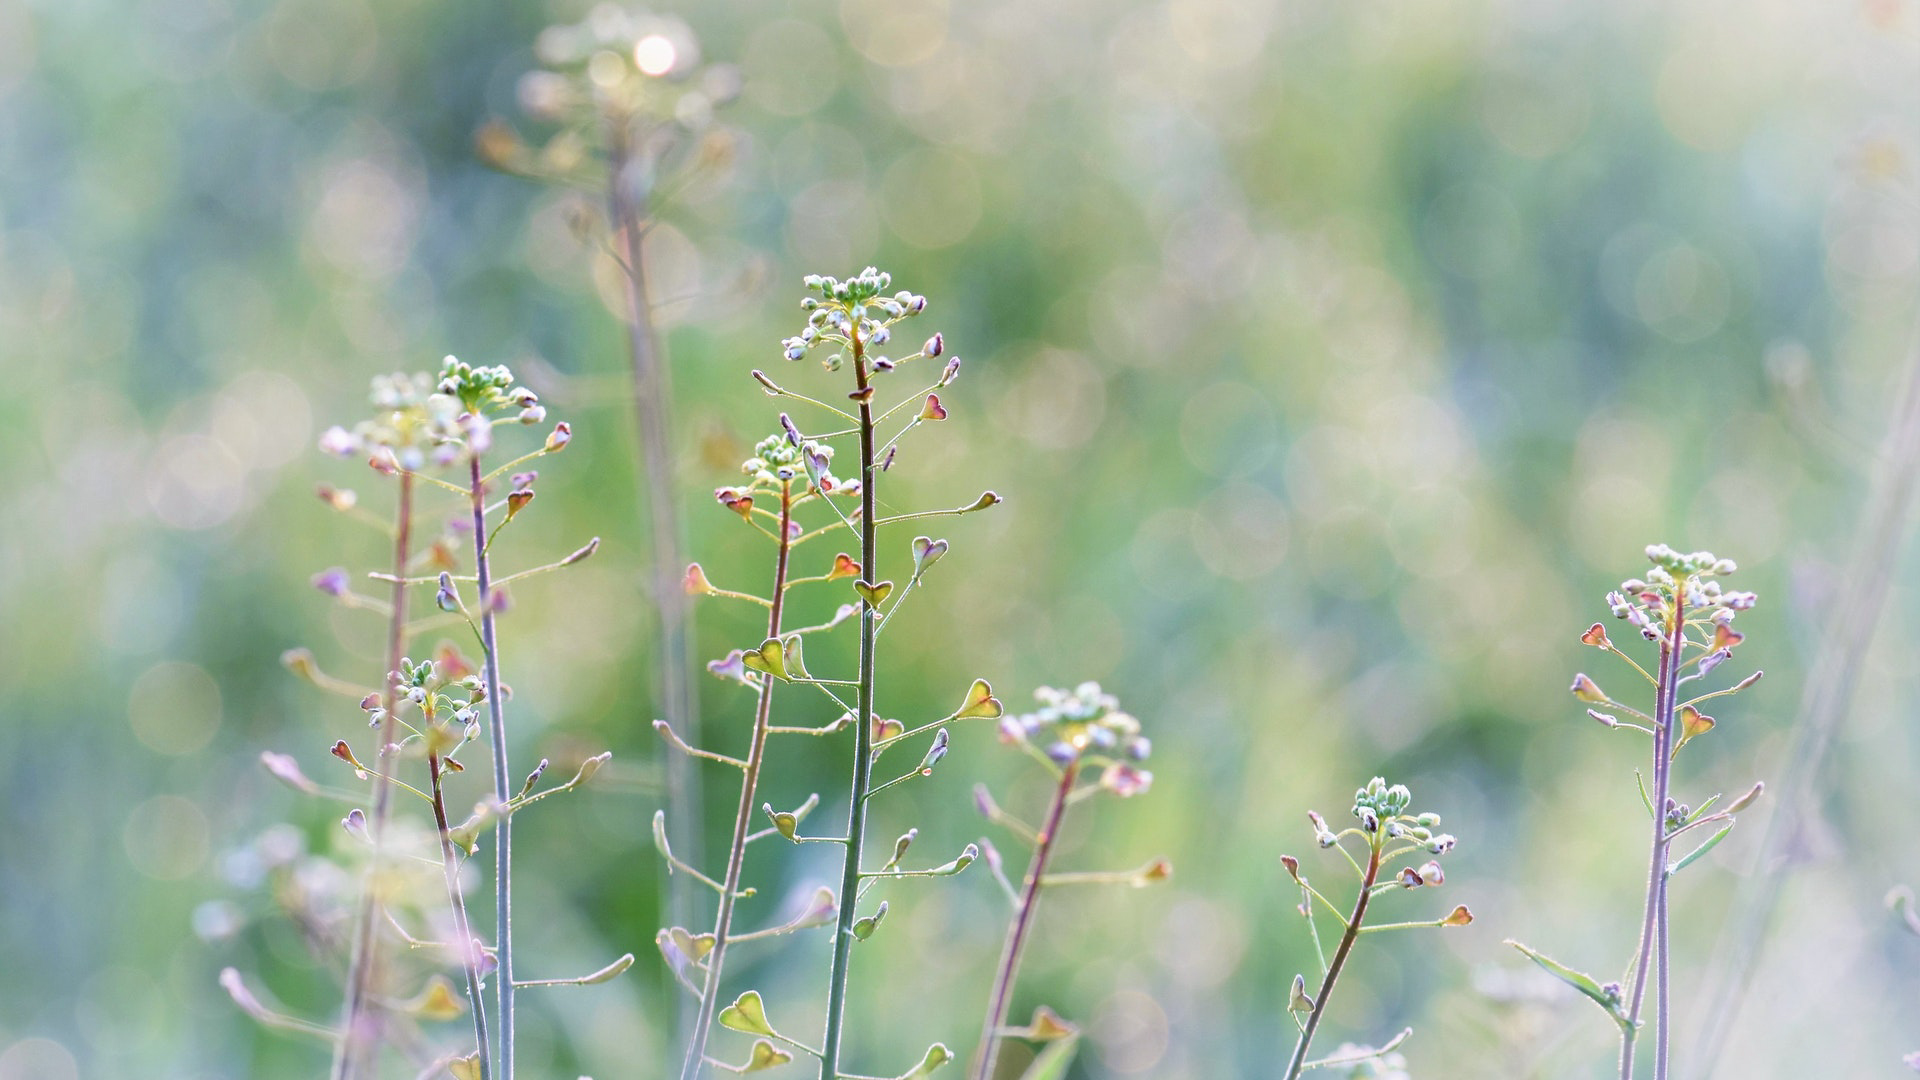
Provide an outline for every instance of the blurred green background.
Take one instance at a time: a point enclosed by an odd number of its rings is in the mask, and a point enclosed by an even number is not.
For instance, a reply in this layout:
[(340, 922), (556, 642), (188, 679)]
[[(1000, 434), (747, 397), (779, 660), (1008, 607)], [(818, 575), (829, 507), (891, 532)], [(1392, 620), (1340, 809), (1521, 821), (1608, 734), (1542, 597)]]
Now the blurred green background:
[[(1410, 919), (1470, 903), (1471, 929), (1366, 942), (1329, 1021), (1324, 1047), (1417, 1029), (1406, 1049), (1415, 1077), (1588, 1077), (1610, 1072), (1611, 1028), (1582, 1001), (1541, 987), (1500, 939), (1516, 936), (1599, 974), (1625, 963), (1645, 878), (1638, 744), (1596, 728), (1565, 693), (1575, 668), (1627, 682), (1576, 640), (1650, 541), (1732, 555), (1762, 599), (1740, 659), (1770, 673), (1679, 766), (1683, 799), (1774, 778), (1912, 341), (1920, 267), (1920, 7), (1910, 0), (1308, 3), (1267, 0), (704, 0), (681, 8), (708, 60), (739, 64), (744, 92), (719, 114), (735, 164), (668, 208), (648, 251), (672, 355), (690, 553), (724, 586), (765, 578), (764, 548), (708, 497), (776, 416), (747, 370), (822, 388), (819, 371), (776, 366), (804, 273), (889, 268), (967, 362), (943, 429), (905, 450), (884, 498), (897, 509), (961, 504), (991, 486), (1008, 504), (943, 526), (955, 547), (886, 642), (881, 711), (911, 720), (942, 715), (977, 674), (1020, 708), (1036, 685), (1099, 680), (1143, 720), (1156, 745), (1152, 794), (1080, 815), (1065, 843), (1075, 869), (1174, 860), (1169, 886), (1059, 894), (1046, 903), (1016, 1012), (1046, 1001), (1090, 1031), (1078, 1077), (1271, 1076), (1292, 1040), (1285, 988), (1312, 955), (1275, 858), (1291, 851), (1332, 882), (1302, 812), (1344, 815), (1354, 786), (1382, 772), (1462, 839), (1442, 893), (1393, 898)], [(614, 750), (615, 781), (531, 811), (518, 832), (521, 974), (568, 975), (631, 949), (641, 963), (611, 985), (526, 993), (521, 1065), (535, 1076), (659, 1076), (672, 1038), (658, 954), (651, 629), (615, 267), (568, 231), (568, 196), (480, 165), (472, 138), (491, 116), (525, 124), (514, 94), (539, 29), (586, 6), (375, 0), (0, 0), (0, 539), (0, 1079), (311, 1077), (325, 1049), (254, 1026), (215, 985), (229, 964), (291, 1012), (324, 1020), (337, 1008), (337, 957), (310, 946), (352, 882), (339, 810), (273, 783), (257, 754), (288, 751), (315, 777), (348, 782), (324, 748), (365, 733), (358, 710), (288, 676), (280, 652), (306, 644), (330, 672), (376, 679), (381, 622), (307, 586), (324, 567), (378, 568), (383, 542), (312, 497), (320, 482), (352, 487), (379, 513), (392, 494), (364, 467), (316, 453), (319, 431), (363, 417), (369, 376), (462, 359), (509, 363), (577, 433), (499, 556), (506, 567), (545, 562), (600, 534), (598, 558), (520, 589), (501, 633), (517, 708), (516, 763)], [(1822, 814), (1719, 1076), (1894, 1076), (1920, 1025), (1920, 941), (1898, 935), (1879, 898), (1916, 879), (1913, 559), (1905, 559), (1823, 788)], [(855, 956), (854, 1067), (902, 1070), (931, 1039), (971, 1047), (1004, 923), (1004, 901), (978, 873), (892, 892), (894, 916)], [(982, 835), (968, 792), (977, 779), (1030, 815), (1045, 791), (985, 725), (959, 730), (947, 764), (879, 810), (883, 838), (917, 823), (929, 854)], [(1760, 833), (1744, 827), (1676, 887), (1677, 993), (1690, 993)], [(827, 937), (736, 950), (731, 981), (765, 988), (784, 1027), (816, 1024)], [(824, 861), (757, 847), (743, 921), (769, 924), (831, 874)], [(777, 806), (820, 790), (827, 822), (844, 813), (843, 744), (784, 750), (764, 790)], [(701, 676), (707, 727), (738, 746), (750, 695)], [(701, 656), (759, 640), (753, 614), (700, 608)], [(711, 829), (731, 818), (731, 776), (708, 774)], [(832, 718), (789, 694), (788, 723)], [(846, 666), (851, 634), (812, 662)]]

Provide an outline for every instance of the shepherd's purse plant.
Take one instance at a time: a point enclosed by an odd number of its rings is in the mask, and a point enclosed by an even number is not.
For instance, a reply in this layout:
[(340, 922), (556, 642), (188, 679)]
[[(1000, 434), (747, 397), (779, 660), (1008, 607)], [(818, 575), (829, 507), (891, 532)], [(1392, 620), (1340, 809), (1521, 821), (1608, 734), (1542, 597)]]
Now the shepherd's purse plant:
[[(1639, 939), (1623, 981), (1602, 983), (1519, 942), (1508, 943), (1602, 1008), (1620, 1029), (1619, 1078), (1629, 1080), (1636, 1074), (1636, 1050), (1650, 984), (1654, 999), (1654, 1078), (1667, 1079), (1671, 1054), (1671, 988), (1669, 884), (1673, 877), (1711, 851), (1733, 830), (1737, 815), (1753, 804), (1765, 789), (1761, 782), (1716, 812), (1722, 796), (1715, 794), (1690, 807), (1673, 795), (1672, 767), (1682, 747), (1713, 730), (1717, 721), (1698, 707), (1707, 701), (1745, 691), (1762, 677), (1758, 670), (1728, 687), (1680, 700), (1683, 686), (1706, 678), (1729, 659), (1745, 636), (1732, 628), (1736, 615), (1755, 606), (1756, 594), (1724, 589), (1720, 580), (1736, 571), (1736, 563), (1705, 551), (1682, 553), (1662, 543), (1645, 549), (1652, 567), (1643, 579), (1629, 579), (1605, 598), (1611, 614), (1634, 629), (1638, 637), (1655, 646), (1657, 660), (1652, 673), (1612, 641), (1603, 623), (1594, 623), (1581, 637), (1582, 643), (1617, 656), (1653, 688), (1650, 714), (1611, 697), (1588, 674), (1576, 674), (1570, 690), (1600, 726), (1649, 738), (1651, 786), (1636, 772), (1640, 798), (1650, 820), (1649, 868)], [(1676, 859), (1670, 856), (1677, 840), (1710, 827), (1712, 832)]]
[[(346, 832), (372, 849), (353, 923), (343, 1020), (338, 1028), (299, 1020), (264, 1005), (231, 968), (221, 978), (238, 1005), (267, 1024), (323, 1036), (334, 1042), (334, 1077), (377, 1076), (394, 1017), (393, 993), (380, 976), (384, 938), (451, 957), (462, 971), (466, 1001), (460, 1001), (440, 976), (404, 1011), (409, 1022), (471, 1016), (473, 1049), (444, 1052), (425, 1063), (429, 1074), (444, 1068), (459, 1080), (505, 1079), (514, 1075), (515, 991), (524, 987), (602, 982), (632, 965), (632, 954), (579, 978), (518, 980), (513, 976), (511, 822), (515, 813), (550, 795), (581, 787), (609, 760), (605, 753), (583, 759), (571, 781), (535, 791), (549, 764), (544, 758), (515, 789), (508, 760), (498, 618), (510, 606), (507, 584), (577, 563), (597, 551), (598, 538), (556, 562), (496, 578), (490, 558), (494, 540), (534, 501), (537, 472), (513, 470), (568, 446), (571, 428), (557, 423), (536, 448), (488, 472), (481, 462), (493, 445), (495, 417), (504, 413), (524, 426), (543, 423), (546, 409), (505, 367), (473, 367), (449, 356), (438, 377), (396, 375), (374, 380), (375, 417), (351, 430), (334, 427), (322, 436), (322, 449), (342, 457), (364, 456), (375, 473), (397, 480), (396, 512), (391, 526), (365, 512), (353, 492), (324, 485), (320, 495), (333, 509), (383, 528), (394, 540), (392, 569), (369, 574), (392, 595), (386, 602), (354, 591), (347, 570), (335, 568), (314, 576), (315, 587), (346, 605), (386, 616), (388, 670), (377, 691), (325, 674), (309, 649), (288, 651), (287, 667), (317, 686), (355, 698), (378, 739), (368, 754), (357, 753), (347, 739), (336, 739), (329, 752), (371, 784), (371, 814), (355, 806), (342, 822)], [(425, 939), (406, 930), (394, 903), (417, 862), (438, 866), (446, 896), (451, 941)], [(495, 942), (486, 946), (473, 932), (460, 879), (462, 860), (476, 853), (489, 828), (495, 833)], [(456, 825), (448, 810), (447, 777), (465, 770), (460, 755), (485, 729), (493, 791)], [(397, 789), (429, 804), (437, 858), (429, 859), (391, 843), (391, 800)], [(435, 486), (459, 497), (465, 508), (425, 545), (418, 544), (419, 493)], [(444, 641), (419, 662), (405, 654), (409, 641), (428, 630), (466, 625), (482, 658), (477, 666)], [(268, 753), (262, 762), (277, 778), (308, 795), (332, 795), (334, 790), (312, 782), (292, 755)], [(409, 591), (432, 586), (438, 613), (409, 620)], [(399, 768), (410, 761), (425, 765), (422, 787), (399, 779)], [(482, 991), (486, 978), (494, 978), (496, 1008), (490, 1021)], [(462, 543), (472, 552), (473, 574), (457, 574)], [(434, 474), (463, 465), (464, 484)], [(505, 496), (492, 500), (502, 476), (511, 479)]]
[[(810, 275), (803, 330), (782, 342), (783, 356), (795, 362), (823, 349), (825, 370), (849, 379), (845, 408), (783, 386), (761, 370), (751, 373), (766, 393), (809, 406), (806, 422), (781, 413), (779, 433), (761, 442), (744, 469), (749, 482), (718, 489), (717, 502), (775, 541), (774, 592), (766, 597), (713, 585), (698, 563), (687, 568), (687, 591), (762, 605), (768, 610), (768, 636), (709, 665), (714, 674), (744, 683), (756, 692), (755, 721), (746, 759), (695, 747), (665, 722), (656, 725), (663, 738), (688, 755), (741, 770), (742, 784), (726, 869), (717, 881), (673, 853), (664, 821), (656, 816), (655, 839), (669, 866), (719, 893), (714, 931), (705, 934), (670, 926), (658, 940), (670, 967), (697, 998), (696, 1022), (680, 1075), (695, 1077), (712, 1061), (705, 1051), (713, 1024), (757, 1036), (745, 1064), (725, 1066), (738, 1072), (782, 1064), (796, 1051), (818, 1058), (823, 1080), (857, 1075), (844, 1069), (849, 1025), (846, 1006), (853, 947), (876, 933), (889, 910), (886, 901), (861, 915), (866, 893), (884, 881), (954, 876), (980, 857), (975, 844), (941, 865), (913, 870), (904, 863), (918, 830), (908, 829), (893, 842), (890, 857), (875, 869), (865, 863), (872, 800), (890, 788), (931, 774), (950, 750), (950, 725), (962, 720), (999, 718), (1004, 710), (986, 680), (974, 679), (952, 714), (910, 726), (878, 712), (878, 642), (886, 627), (950, 547), (946, 539), (915, 535), (908, 546), (912, 567), (901, 585), (881, 575), (880, 526), (969, 514), (1002, 501), (990, 490), (963, 507), (879, 516), (875, 486), (902, 453), (906, 435), (949, 417), (939, 394), (960, 374), (960, 360), (947, 357), (943, 335), (935, 333), (913, 352), (895, 357), (888, 347), (903, 324), (927, 310), (927, 298), (905, 291), (892, 292), (890, 275), (870, 267), (846, 281)], [(820, 923), (833, 925), (824, 1030), (819, 1046), (782, 1034), (773, 1024), (759, 992), (748, 990), (720, 1009), (726, 945)], [(798, 830), (817, 800), (790, 811), (760, 804), (768, 826), (756, 831), (749, 825), (769, 734), (833, 735), (853, 731), (847, 825), (843, 835), (804, 835)], [(770, 834), (797, 843), (838, 844), (843, 854), (838, 890), (823, 888), (799, 917), (767, 930), (734, 935), (732, 927), (745, 846)], [(808, 671), (804, 638), (858, 615), (859, 659), (854, 678), (822, 678)], [(785, 591), (795, 585), (845, 581), (852, 595), (827, 623), (803, 630), (784, 629)], [(829, 699), (842, 717), (823, 728), (791, 728), (770, 723), (775, 683), (805, 686)], [(857, 553), (842, 551), (799, 578), (788, 572), (793, 551), (820, 536), (857, 537)], [(875, 765), (888, 749), (925, 739), (919, 764), (876, 784)], [(884, 379), (939, 363), (931, 382), (882, 406), (877, 400)], [(953, 1059), (951, 1051), (936, 1042), (902, 1078), (922, 1076)], [(836, 443), (850, 442), (858, 476), (842, 479), (835, 472)], [(794, 516), (801, 507), (830, 515), (810, 528)]]
[(1042, 1044), (1024, 1076), (1029, 1080), (1063, 1076), (1077, 1047), (1079, 1030), (1042, 1005), (1024, 1027), (1007, 1027), (1018, 975), (1044, 889), (1076, 885), (1125, 885), (1140, 887), (1169, 880), (1173, 868), (1161, 857), (1129, 871), (1049, 871), (1068, 808), (1102, 794), (1128, 798), (1148, 792), (1153, 775), (1139, 766), (1151, 756), (1151, 743), (1135, 717), (1119, 709), (1117, 699), (1090, 681), (1068, 691), (1043, 686), (1034, 692), (1041, 708), (1029, 714), (1003, 717), (999, 726), (1001, 741), (1024, 751), (1053, 776), (1052, 794), (1038, 828), (1001, 809), (984, 784), (975, 787), (978, 812), (1032, 849), (1029, 867), (1018, 889), (1007, 877), (1000, 853), (988, 838), (980, 842), (988, 867), (1013, 909), (989, 999), (983, 1030), (971, 1073), (976, 1080), (993, 1080), (1004, 1038), (1010, 1036)]
[[(1317, 811), (1307, 813), (1319, 847), (1338, 851), (1357, 878), (1358, 888), (1350, 910), (1337, 904), (1302, 874), (1300, 861), (1293, 855), (1281, 856), (1282, 866), (1300, 890), (1299, 914), (1305, 919), (1321, 971), (1320, 981), (1311, 992), (1305, 975), (1295, 975), (1286, 1008), (1299, 1033), (1282, 1077), (1295, 1080), (1307, 1069), (1342, 1066), (1367, 1066), (1387, 1059), (1413, 1033), (1408, 1028), (1379, 1046), (1341, 1046), (1333, 1055), (1315, 1060), (1308, 1059), (1309, 1050), (1356, 943), (1363, 935), (1400, 930), (1468, 926), (1474, 918), (1467, 906), (1458, 904), (1444, 915), (1425, 920), (1367, 924), (1375, 898), (1384, 893), (1437, 888), (1447, 879), (1438, 859), (1454, 849), (1455, 837), (1437, 831), (1442, 819), (1434, 812), (1413, 812), (1410, 789), (1375, 777), (1355, 792), (1350, 814), (1356, 823), (1335, 833)], [(1341, 936), (1330, 959), (1325, 950), (1317, 920), (1321, 907), (1338, 921)], [(1359, 849), (1359, 858), (1347, 847), (1351, 842)], [(1402, 863), (1425, 859), (1418, 867)]]

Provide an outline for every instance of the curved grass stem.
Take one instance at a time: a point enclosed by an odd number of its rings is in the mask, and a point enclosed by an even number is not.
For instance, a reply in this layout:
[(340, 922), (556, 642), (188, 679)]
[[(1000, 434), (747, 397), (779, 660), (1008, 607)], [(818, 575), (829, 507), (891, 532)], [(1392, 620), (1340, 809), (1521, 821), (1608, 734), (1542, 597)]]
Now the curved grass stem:
[(1855, 546), (1831, 604), (1825, 612), (1819, 650), (1803, 689), (1772, 812), (1750, 865), (1765, 869), (1748, 874), (1738, 885), (1731, 912), (1723, 924), (1700, 1002), (1703, 1021), (1689, 1051), (1688, 1080), (1707, 1080), (1725, 1058), (1724, 1049), (1767, 945), (1781, 895), (1798, 867), (1791, 853), (1801, 842), (1814, 791), (1838, 731), (1848, 717), (1899, 563), (1911, 532), (1912, 508), (1920, 493), (1920, 332), (1915, 332), (1908, 356), (1904, 383), (1879, 450), (1869, 493), (1851, 530)]

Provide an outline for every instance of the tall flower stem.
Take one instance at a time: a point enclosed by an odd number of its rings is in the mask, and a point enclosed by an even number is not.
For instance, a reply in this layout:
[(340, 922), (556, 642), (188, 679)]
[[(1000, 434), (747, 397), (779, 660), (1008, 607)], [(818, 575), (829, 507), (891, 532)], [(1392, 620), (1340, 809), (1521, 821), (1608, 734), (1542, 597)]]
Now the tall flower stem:
[(1779, 796), (1752, 864), (1757, 870), (1741, 879), (1730, 916), (1723, 926), (1704, 994), (1703, 1027), (1692, 1043), (1683, 1073), (1696, 1080), (1713, 1076), (1761, 956), (1784, 888), (1796, 867), (1790, 855), (1813, 811), (1822, 768), (1838, 730), (1848, 715), (1899, 560), (1911, 530), (1912, 509), (1920, 490), (1920, 331), (1916, 331), (1909, 355), (1905, 384), (1881, 444), (1870, 490), (1851, 534), (1858, 542), (1844, 569), (1839, 592), (1828, 610), (1816, 660), (1802, 692), (1790, 750), (1785, 755)]
[[(690, 742), (699, 743), (697, 693), (690, 677), (692, 606), (676, 578), (682, 566), (671, 425), (672, 398), (671, 375), (662, 354), (645, 277), (643, 236), (648, 210), (645, 193), (627, 182), (634, 155), (625, 121), (609, 124), (609, 176), (607, 192), (610, 221), (622, 244), (629, 311), (628, 332), (634, 404), (645, 481), (642, 496), (648, 515), (651, 546), (651, 598), (660, 621), (660, 709), (665, 719)], [(682, 754), (666, 757), (669, 822), (676, 831), (672, 844), (683, 857), (698, 865), (701, 860), (702, 815), (697, 770)], [(692, 923), (691, 887), (683, 875), (671, 875), (667, 887), (671, 922), (684, 925)]]
[(997, 1066), (1001, 1042), (1000, 1033), (1006, 1024), (1018, 971), (1035, 916), (1045, 870), (1059, 832), (1078, 772), (1076, 760), (1064, 766), (1041, 829), (999, 963), (974, 1069), (975, 1080), (991, 1080)]
[(1620, 1080), (1632, 1080), (1636, 1039), (1650, 971), (1656, 969), (1656, 1077), (1665, 1080), (1668, 1055), (1669, 979), (1666, 922), (1668, 831), (1665, 809), (1669, 795), (1678, 678), (1685, 633), (1686, 580), (1677, 583), (1672, 607), (1660, 644), (1660, 658), (1657, 676), (1653, 740), (1653, 819), (1649, 876), (1641, 931), (1627, 1013), (1628, 1024), (1623, 1025), (1619, 1070)]
[(469, 453), (470, 491), (477, 586), (480, 606), (485, 685), (489, 712), (495, 797), (499, 805), (496, 846), (495, 892), (499, 1058), (498, 1075), (504, 1080), (512, 1080), (514, 1072), (515, 988), (512, 964), (511, 915), (511, 814), (506, 810), (512, 794), (507, 751), (504, 702), (499, 671), (496, 625), (488, 548), (485, 493), (479, 454)]
[(1347, 921), (1341, 941), (1328, 967), (1290, 1059), (1284, 1080), (1297, 1080), (1305, 1066), (1310, 1045), (1321, 1019), (1325, 1015), (1332, 992), (1363, 926), (1364, 919), (1381, 866), (1381, 848), (1377, 835), (1370, 842), (1369, 859), (1352, 913)]
[[(716, 917), (714, 944), (707, 958), (707, 973), (682, 1069), (681, 1080), (696, 1080), (705, 1066), (705, 1050), (718, 1000), (724, 962), (745, 858), (749, 830), (768, 735), (775, 678), (763, 674), (727, 864)], [(768, 620), (768, 638), (780, 637), (791, 545), (791, 483), (782, 483), (775, 574)]]
[[(845, 857), (829, 978), (829, 991), (820, 1075), (823, 1080), (838, 1080), (842, 1046), (849, 963), (855, 918), (872, 767), (873, 719), (875, 714), (876, 614), (873, 604), (863, 598), (860, 613), (860, 638), (856, 704), (858, 715), (854, 718), (855, 745)], [(848, 334), (857, 390), (861, 477), (860, 506), (861, 569), (867, 582), (878, 584), (875, 500), (875, 427), (864, 344), (855, 325)]]
[(390, 816), (392, 787), (388, 770), (393, 766), (383, 751), (396, 741), (396, 692), (391, 673), (399, 669), (406, 644), (407, 598), (405, 579), (410, 550), (413, 501), (413, 474), (401, 472), (395, 515), (392, 594), (386, 653), (386, 674), (382, 681), (383, 716), (372, 784), (373, 809), (368, 828), (374, 847), (374, 858), (356, 916), (345, 1006), (346, 1022), (343, 1036), (336, 1045), (331, 1074), (335, 1080), (348, 1080), (365, 1072), (378, 1048), (378, 1022), (369, 1009), (378, 940), (376, 929), (384, 854), (385, 827)]
[(463, 967), (476, 1039), (480, 1080), (491, 1080), (490, 1045), (480, 970), (481, 953), (473, 937), (460, 881), (458, 853), (451, 836), (444, 798), (442, 761), (437, 753), (430, 750), (428, 754), (431, 799), (442, 856), (444, 875), (457, 938), (455, 946)]

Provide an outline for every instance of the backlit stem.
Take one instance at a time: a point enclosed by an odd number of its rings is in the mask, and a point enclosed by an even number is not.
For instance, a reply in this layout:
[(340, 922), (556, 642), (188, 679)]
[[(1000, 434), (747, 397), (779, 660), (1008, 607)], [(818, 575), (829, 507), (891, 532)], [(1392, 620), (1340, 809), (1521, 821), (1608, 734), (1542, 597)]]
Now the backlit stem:
[(1312, 1039), (1327, 1009), (1332, 991), (1359, 936), (1382, 862), (1380, 846), (1376, 838), (1369, 841), (1369, 861), (1362, 876), (1361, 885), (1352, 913), (1348, 920), (1340, 943), (1324, 976), (1310, 1012), (1291, 1056), (1284, 1080), (1297, 1080), (1304, 1068)]
[(1676, 581), (1668, 621), (1662, 637), (1656, 691), (1653, 741), (1653, 817), (1649, 877), (1642, 925), (1628, 1005), (1627, 1024), (1622, 1026), (1619, 1080), (1632, 1080), (1635, 1068), (1635, 1045), (1650, 972), (1657, 968), (1656, 1051), (1656, 1077), (1665, 1080), (1666, 1071), (1669, 1009), (1666, 919), (1667, 855), (1670, 842), (1664, 812), (1669, 794), (1675, 707), (1685, 628), (1686, 579)]
[[(677, 579), (686, 562), (681, 555), (673, 453), (671, 374), (662, 353), (646, 283), (643, 232), (649, 210), (645, 191), (630, 182), (634, 152), (626, 117), (609, 121), (609, 174), (607, 195), (611, 225), (622, 245), (629, 319), (627, 325), (633, 392), (651, 547), (651, 600), (660, 622), (660, 714), (691, 743), (701, 742), (696, 689), (689, 675), (692, 623), (690, 600)], [(699, 864), (702, 852), (702, 820), (698, 771), (679, 755), (668, 755), (665, 766), (673, 847), (686, 859)], [(674, 924), (689, 925), (694, 915), (689, 883), (672, 875), (667, 883), (670, 918)]]
[[(775, 678), (763, 675), (720, 901), (715, 926), (713, 946), (707, 957), (707, 973), (681, 1073), (682, 1080), (695, 1080), (706, 1067), (705, 1052), (721, 986), (723, 964), (731, 936), (732, 923), (768, 734)], [(791, 495), (790, 484), (782, 484), (775, 575), (768, 621), (768, 639), (780, 637), (790, 549)]]
[[(484, 484), (478, 454), (470, 454), (470, 491), (477, 584), (480, 604), (485, 686), (489, 713), (495, 796), (502, 808), (508, 805), (513, 794), (508, 763), (504, 700), (499, 673), (495, 607), (486, 539)], [(515, 991), (512, 963), (511, 919), (512, 879), (511, 846), (512, 814), (502, 812), (496, 826), (496, 861), (495, 884), (499, 1065), (497, 1073), (504, 1080), (512, 1080), (514, 1070)]]
[(437, 753), (429, 751), (428, 762), (433, 810), (441, 849), (444, 876), (455, 924), (456, 939), (455, 946), (463, 967), (477, 1046), (480, 1080), (491, 1080), (490, 1045), (480, 970), (482, 952), (472, 934), (459, 874), (459, 856), (451, 835), (444, 797), (442, 760)]
[[(867, 821), (867, 797), (871, 778), (875, 682), (876, 611), (863, 598), (860, 613), (860, 658), (854, 723), (855, 745), (845, 857), (829, 978), (829, 992), (820, 1077), (824, 1080), (839, 1078), (850, 953), (861, 872), (860, 864)], [(878, 583), (874, 485), (875, 475), (875, 436), (867, 367), (863, 343), (856, 329), (849, 332), (854, 373), (860, 397), (858, 414), (861, 466), (860, 564), (865, 581)]]
[(1006, 1024), (1018, 971), (1033, 922), (1048, 860), (1057, 839), (1077, 774), (1077, 761), (1064, 766), (1041, 830), (1037, 835), (1035, 848), (999, 964), (973, 1073), (975, 1080), (991, 1080), (997, 1066), (1002, 1030)]
[(384, 749), (396, 741), (396, 692), (391, 673), (398, 670), (406, 642), (407, 597), (404, 577), (409, 556), (413, 495), (413, 473), (403, 471), (400, 475), (394, 530), (393, 576), (386, 655), (387, 675), (381, 680), (383, 716), (372, 784), (373, 807), (368, 828), (375, 852), (357, 911), (345, 1005), (346, 1020), (343, 1035), (336, 1045), (331, 1075), (337, 1080), (363, 1075), (378, 1052), (380, 1019), (369, 1006), (378, 940), (376, 929), (380, 905), (379, 895), (384, 867), (385, 828), (390, 814), (392, 785), (389, 778), (394, 764), (385, 760)]

